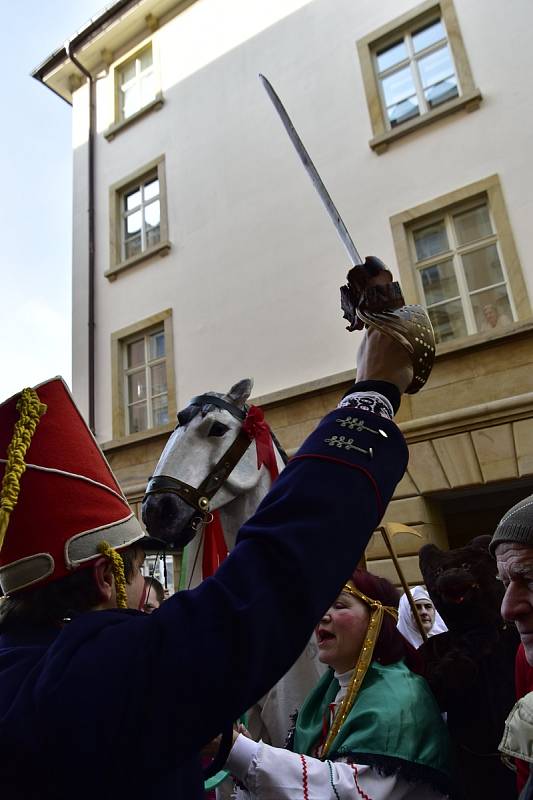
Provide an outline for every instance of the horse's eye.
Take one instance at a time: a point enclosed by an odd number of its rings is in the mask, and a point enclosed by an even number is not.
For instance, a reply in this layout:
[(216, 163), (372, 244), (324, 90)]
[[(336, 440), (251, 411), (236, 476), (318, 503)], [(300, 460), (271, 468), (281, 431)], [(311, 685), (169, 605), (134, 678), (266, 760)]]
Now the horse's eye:
[(184, 426), (188, 424), (195, 415), (195, 409), (190, 406), (178, 412), (177, 416), (178, 422), (178, 426)]
[(209, 431), (208, 436), (215, 436), (220, 437), (224, 435), (229, 429), (229, 427), (221, 422), (217, 421), (214, 421)]

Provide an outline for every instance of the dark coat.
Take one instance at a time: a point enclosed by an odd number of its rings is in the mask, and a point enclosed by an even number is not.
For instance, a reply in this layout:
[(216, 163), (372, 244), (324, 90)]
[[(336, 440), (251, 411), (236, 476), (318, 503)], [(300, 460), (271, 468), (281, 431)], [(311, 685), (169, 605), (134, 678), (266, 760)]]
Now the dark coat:
[[(303, 649), (315, 625), (355, 567), (407, 464), (407, 448), (396, 425), (378, 416), (358, 411), (357, 415), (370, 428), (383, 430), (384, 436), (339, 425), (355, 413), (347, 407), (329, 414), (285, 469), (251, 520), (242, 527), (236, 547), (214, 576), (192, 591), (178, 592), (151, 615), (115, 610), (84, 613), (58, 629), (23, 630), (0, 636), (0, 792), (5, 800), (101, 800), (200, 799), (203, 795), (197, 752), (268, 690), (284, 674)], [(349, 441), (366, 451), (372, 446), (373, 457), (350, 448)]]

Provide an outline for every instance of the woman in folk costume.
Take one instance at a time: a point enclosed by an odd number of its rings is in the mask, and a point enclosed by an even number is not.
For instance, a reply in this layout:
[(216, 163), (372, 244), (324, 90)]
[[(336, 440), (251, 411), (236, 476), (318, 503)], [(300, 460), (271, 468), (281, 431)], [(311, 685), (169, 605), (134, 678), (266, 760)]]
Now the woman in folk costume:
[(252, 741), (242, 734), (235, 734), (233, 747), (226, 766), (244, 787), (237, 790), (236, 798), (260, 800), (352, 800), (359, 797), (368, 800), (435, 800), (453, 795), (447, 732), (426, 681), (409, 668), (417, 661), (416, 653), (396, 629), (398, 594), (390, 582), (357, 569), (334, 603), (323, 616), (316, 629), (320, 658), (330, 668), (306, 699), (297, 719), (292, 740), (292, 752)]
[[(421, 586), (416, 586), (411, 589), (411, 595), (417, 608), (421, 622), (427, 637), (446, 632), (448, 629), (433, 603), (425, 587)], [(407, 596), (405, 593), (400, 599), (397, 627), (401, 634), (417, 649), (422, 645), (423, 639), (417, 623), (414, 618), (413, 613)]]

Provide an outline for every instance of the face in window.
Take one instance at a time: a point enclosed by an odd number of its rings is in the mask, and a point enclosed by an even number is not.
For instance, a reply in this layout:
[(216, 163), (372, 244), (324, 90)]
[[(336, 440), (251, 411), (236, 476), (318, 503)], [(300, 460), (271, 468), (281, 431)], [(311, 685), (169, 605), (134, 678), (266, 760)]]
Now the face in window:
[(324, 663), (334, 668), (337, 673), (341, 674), (351, 669), (355, 666), (365, 637), (369, 622), (369, 611), (365, 604), (357, 598), (346, 592), (341, 592), (337, 599), (323, 616), (315, 632), (319, 650), (319, 660)]
[(526, 657), (529, 664), (533, 667), (533, 547), (511, 543), (500, 543), (496, 549), (496, 554), (498, 573), (505, 587), (505, 593), (502, 603), (501, 612), (504, 619), (515, 623), (525, 650)]

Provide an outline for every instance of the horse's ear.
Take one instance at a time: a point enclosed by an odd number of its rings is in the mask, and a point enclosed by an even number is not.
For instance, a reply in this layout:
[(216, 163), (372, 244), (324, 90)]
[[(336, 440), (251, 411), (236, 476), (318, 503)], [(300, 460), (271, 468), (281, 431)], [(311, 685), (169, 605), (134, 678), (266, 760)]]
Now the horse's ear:
[(243, 408), (251, 393), (253, 386), (253, 379), (242, 379), (231, 387), (226, 397), (227, 400), (241, 408)]

